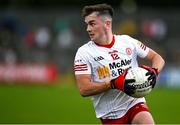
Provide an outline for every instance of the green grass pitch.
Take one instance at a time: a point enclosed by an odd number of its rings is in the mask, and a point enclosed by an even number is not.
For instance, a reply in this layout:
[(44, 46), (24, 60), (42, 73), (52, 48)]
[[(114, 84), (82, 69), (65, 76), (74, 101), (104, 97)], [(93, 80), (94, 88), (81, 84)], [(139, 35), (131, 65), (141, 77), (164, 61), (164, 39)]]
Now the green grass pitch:
[[(0, 88), (0, 122), (1, 124), (10, 123), (8, 124), (14, 123), (21, 124), (19, 123), (29, 124), (34, 124), (32, 123), (40, 124), (38, 123), (47, 124), (57, 124), (55, 123), (64, 124), (96, 124), (101, 122), (95, 118), (95, 114), (90, 98), (84, 98), (80, 96), (78, 91), (75, 85), (71, 84), (65, 85), (61, 85), (57, 84), (57, 85), (44, 86), (30, 85), (31, 86), (23, 85), (1, 85)], [(178, 89), (172, 90), (174, 89), (154, 89), (146, 98), (147, 101), (156, 123), (163, 124), (180, 123), (179, 115), (180, 113), (180, 99), (179, 101), (180, 92)]]

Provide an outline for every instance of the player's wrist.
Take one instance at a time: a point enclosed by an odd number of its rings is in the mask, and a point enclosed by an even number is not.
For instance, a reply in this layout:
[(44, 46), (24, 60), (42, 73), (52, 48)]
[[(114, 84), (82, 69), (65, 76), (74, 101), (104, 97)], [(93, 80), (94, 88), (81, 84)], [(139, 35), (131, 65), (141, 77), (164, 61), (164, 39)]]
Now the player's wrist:
[(157, 78), (158, 74), (158, 68), (150, 67), (146, 65), (141, 65), (140, 67), (145, 69), (149, 71), (152, 71), (156, 76)]
[(106, 80), (105, 85), (107, 89), (111, 89), (111, 81), (107, 81)]
[(158, 74), (158, 69), (156, 68), (152, 68), (156, 76), (157, 77), (159, 73)]
[(110, 88), (112, 89), (116, 89), (115, 83), (115, 79), (114, 79), (110, 81)]

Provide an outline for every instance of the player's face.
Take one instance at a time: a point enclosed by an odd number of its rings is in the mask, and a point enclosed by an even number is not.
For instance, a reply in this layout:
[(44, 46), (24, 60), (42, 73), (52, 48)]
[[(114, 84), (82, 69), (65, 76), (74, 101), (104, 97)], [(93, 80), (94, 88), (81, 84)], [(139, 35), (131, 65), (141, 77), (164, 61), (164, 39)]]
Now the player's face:
[(99, 15), (98, 17), (96, 12), (93, 13), (85, 17), (85, 22), (87, 25), (87, 29), (86, 29), (88, 33), (91, 40), (95, 42), (100, 43), (100, 41), (104, 38), (105, 32), (105, 23)]

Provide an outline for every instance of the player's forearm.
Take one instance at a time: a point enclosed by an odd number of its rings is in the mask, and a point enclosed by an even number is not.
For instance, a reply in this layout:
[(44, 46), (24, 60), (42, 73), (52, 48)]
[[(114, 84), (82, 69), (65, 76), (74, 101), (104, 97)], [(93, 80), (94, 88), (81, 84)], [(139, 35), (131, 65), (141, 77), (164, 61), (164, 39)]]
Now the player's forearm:
[(79, 90), (81, 95), (84, 97), (95, 95), (99, 94), (106, 91), (110, 89), (110, 82), (105, 82), (99, 83), (91, 82), (87, 84), (86, 82), (86, 86), (79, 86)]
[(158, 69), (158, 73), (159, 71), (160, 73), (163, 68), (165, 64), (165, 62), (163, 58), (158, 54), (157, 54), (153, 57), (152, 62), (152, 66), (153, 68), (157, 68)]
[(110, 90), (110, 82), (106, 81), (108, 82), (95, 82), (91, 81), (91, 75), (85, 74), (80, 74), (82, 75), (78, 75), (74, 76), (76, 77), (76, 82), (77, 84), (81, 95), (85, 97), (87, 96), (91, 96), (94, 95), (99, 94), (108, 90), (109, 88)]
[(161, 72), (162, 68), (163, 69), (165, 62), (163, 58), (157, 53), (153, 50), (151, 49), (150, 48), (148, 55), (146, 57), (147, 60), (151, 61), (152, 65), (152, 68), (154, 68), (158, 69), (158, 72)]

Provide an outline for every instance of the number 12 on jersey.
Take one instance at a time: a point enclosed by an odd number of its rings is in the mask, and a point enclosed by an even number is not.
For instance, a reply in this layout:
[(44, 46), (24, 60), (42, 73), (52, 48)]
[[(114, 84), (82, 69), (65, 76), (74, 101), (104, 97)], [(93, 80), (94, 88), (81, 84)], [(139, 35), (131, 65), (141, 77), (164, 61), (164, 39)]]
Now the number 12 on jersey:
[(111, 56), (113, 60), (116, 60), (120, 58), (118, 55), (119, 54), (113, 53), (112, 52)]

